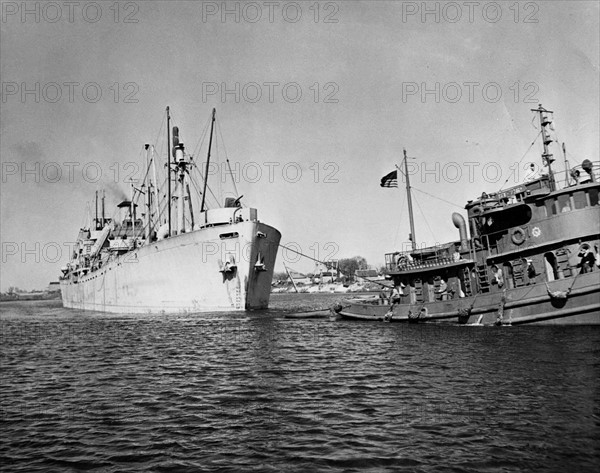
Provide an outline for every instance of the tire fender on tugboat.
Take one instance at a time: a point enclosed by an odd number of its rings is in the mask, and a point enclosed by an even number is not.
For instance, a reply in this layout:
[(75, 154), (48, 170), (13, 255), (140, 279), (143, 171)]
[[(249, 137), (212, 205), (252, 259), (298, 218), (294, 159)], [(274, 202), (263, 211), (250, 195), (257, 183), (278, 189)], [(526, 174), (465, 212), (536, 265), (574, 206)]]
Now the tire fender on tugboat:
[(408, 315), (409, 323), (418, 323), (418, 321), (422, 318), (426, 318), (428, 315), (428, 310), (426, 307), (422, 306), (421, 308), (417, 310), (409, 309)]

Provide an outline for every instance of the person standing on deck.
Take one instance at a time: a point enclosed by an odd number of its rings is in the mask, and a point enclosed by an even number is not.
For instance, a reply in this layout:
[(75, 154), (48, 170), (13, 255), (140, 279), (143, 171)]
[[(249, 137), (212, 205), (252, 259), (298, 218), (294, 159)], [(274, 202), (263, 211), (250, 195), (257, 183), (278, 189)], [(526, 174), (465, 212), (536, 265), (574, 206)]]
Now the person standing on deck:
[(452, 256), (453, 262), (458, 262), (461, 260), (461, 256), (460, 251), (461, 247), (459, 245), (455, 245), (455, 250)]
[(581, 268), (580, 273), (581, 274), (585, 273), (592, 272), (595, 264), (596, 258), (592, 251), (589, 248), (585, 249), (581, 249), (578, 255), (581, 257), (580, 263), (576, 266)]
[(535, 268), (531, 259), (525, 259), (526, 265), (526, 270), (525, 272), (527, 277), (527, 281), (526, 285), (531, 285), (536, 283), (536, 280), (537, 272)]
[(391, 296), (389, 297), (388, 298), (387, 291), (384, 287), (380, 292), (379, 295), (379, 304), (382, 305), (386, 305), (389, 300)]
[(401, 302), (401, 291), (399, 286), (394, 286), (390, 298), (390, 305), (392, 305), (392, 306)]
[(580, 171), (578, 170), (572, 170), (571, 172), (571, 176), (574, 180), (575, 181), (574, 185), (578, 185), (580, 182)]
[(497, 266), (498, 265), (493, 265), (491, 269), (492, 269), (493, 276), (492, 280), (492, 284), (497, 284), (499, 288), (502, 288), (504, 284), (504, 277), (502, 269)]
[(535, 163), (530, 163), (529, 169), (526, 172), (525, 178), (525, 182), (528, 182), (536, 180), (540, 178), (541, 174), (538, 168)]
[(440, 296), (440, 300), (448, 300), (448, 286), (444, 278), (440, 279), (439, 287), (437, 292)]

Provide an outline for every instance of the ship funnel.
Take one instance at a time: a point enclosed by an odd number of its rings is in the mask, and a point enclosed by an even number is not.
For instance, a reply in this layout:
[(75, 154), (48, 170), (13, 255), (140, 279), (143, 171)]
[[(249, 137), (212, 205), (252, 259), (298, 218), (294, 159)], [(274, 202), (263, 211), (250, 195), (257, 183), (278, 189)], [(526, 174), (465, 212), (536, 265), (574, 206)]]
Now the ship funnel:
[(461, 214), (454, 212), (452, 215), (452, 221), (455, 227), (459, 229), (459, 233), (461, 242), (462, 249), (465, 250), (468, 248), (468, 240), (467, 235), (466, 224), (464, 218)]

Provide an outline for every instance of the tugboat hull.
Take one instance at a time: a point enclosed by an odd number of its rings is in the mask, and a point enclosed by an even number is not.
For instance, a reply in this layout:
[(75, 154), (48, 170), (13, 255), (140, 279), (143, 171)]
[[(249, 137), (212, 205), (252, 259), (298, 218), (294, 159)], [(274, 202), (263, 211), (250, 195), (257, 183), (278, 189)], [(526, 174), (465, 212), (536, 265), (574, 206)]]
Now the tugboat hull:
[[(398, 304), (392, 308), (388, 305), (378, 305), (376, 298), (370, 301), (348, 300), (346, 306), (340, 313), (341, 318), (360, 320), (374, 320), (394, 322), (435, 323), (455, 323), (475, 325), (511, 325), (534, 324), (579, 325), (600, 325), (600, 288), (598, 284), (598, 276), (600, 272), (594, 272), (580, 275), (575, 279), (566, 279), (526, 286), (499, 292), (481, 294), (472, 297), (421, 304)], [(550, 293), (561, 296), (567, 293), (566, 298), (552, 297)]]

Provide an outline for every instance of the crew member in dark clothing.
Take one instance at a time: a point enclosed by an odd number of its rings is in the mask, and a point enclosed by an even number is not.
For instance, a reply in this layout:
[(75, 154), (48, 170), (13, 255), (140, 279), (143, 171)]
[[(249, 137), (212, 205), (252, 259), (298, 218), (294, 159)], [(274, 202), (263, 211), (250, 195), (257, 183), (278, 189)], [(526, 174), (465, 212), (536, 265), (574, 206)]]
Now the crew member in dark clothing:
[(581, 258), (580, 262), (577, 267), (581, 268), (580, 273), (587, 273), (593, 271), (594, 266), (595, 262), (595, 256), (590, 249), (582, 249), (578, 254)]

